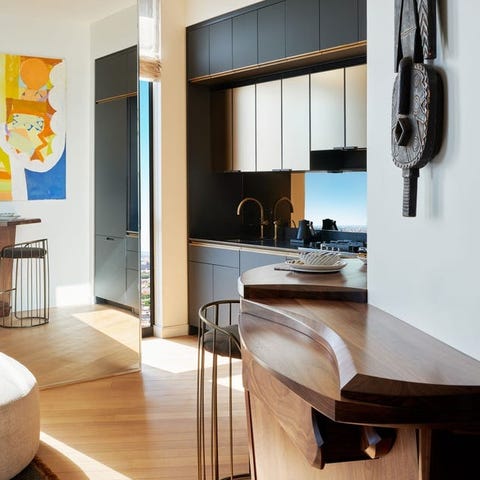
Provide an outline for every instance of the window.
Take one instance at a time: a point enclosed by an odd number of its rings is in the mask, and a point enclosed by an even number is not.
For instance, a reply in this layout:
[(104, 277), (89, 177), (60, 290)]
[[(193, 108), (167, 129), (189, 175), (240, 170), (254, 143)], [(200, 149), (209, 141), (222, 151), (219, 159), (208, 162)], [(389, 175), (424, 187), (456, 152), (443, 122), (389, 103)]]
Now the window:
[(336, 221), (337, 227), (343, 231), (366, 232), (367, 220), (367, 172), (359, 172), (329, 173), (323, 172), (310, 172), (305, 174), (305, 218), (314, 222), (315, 228), (321, 228), (323, 219), (329, 218)]

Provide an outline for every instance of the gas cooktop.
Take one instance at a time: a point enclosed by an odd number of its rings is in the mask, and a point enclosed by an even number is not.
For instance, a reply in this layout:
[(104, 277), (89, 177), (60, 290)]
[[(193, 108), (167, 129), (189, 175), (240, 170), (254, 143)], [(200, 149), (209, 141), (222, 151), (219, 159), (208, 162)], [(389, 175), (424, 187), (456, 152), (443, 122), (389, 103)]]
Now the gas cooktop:
[(364, 243), (359, 241), (355, 241), (343, 239), (338, 240), (332, 240), (320, 242), (312, 242), (309, 247), (299, 247), (299, 250), (325, 250), (343, 252), (354, 253), (358, 253), (359, 249), (365, 247)]

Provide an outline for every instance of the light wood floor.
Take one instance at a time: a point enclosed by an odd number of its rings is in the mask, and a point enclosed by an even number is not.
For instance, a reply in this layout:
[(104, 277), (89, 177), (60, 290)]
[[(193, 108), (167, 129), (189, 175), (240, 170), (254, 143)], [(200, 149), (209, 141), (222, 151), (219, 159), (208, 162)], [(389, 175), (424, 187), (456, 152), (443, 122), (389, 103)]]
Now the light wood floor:
[(140, 326), (138, 318), (126, 311), (107, 305), (85, 305), (87, 306), (50, 308), (50, 320), (48, 324), (24, 328), (0, 328), (0, 351), (18, 360), (32, 371), (42, 389), (54, 386), (107, 377), (128, 372), (138, 371), (140, 367)]
[[(71, 385), (42, 390), (40, 394), (41, 402), (41, 443), (39, 455), (62, 480), (93, 479), (97, 480), (154, 479), (172, 479), (193, 480), (197, 478), (196, 453), (196, 367), (197, 358), (196, 337), (182, 337), (168, 340), (150, 338), (142, 340), (142, 368), (140, 372)], [(240, 379), (241, 363), (237, 362), (234, 367), (236, 384), (234, 402), (238, 447), (236, 451), (236, 461), (242, 473), (248, 469), (248, 459), (243, 392)], [(226, 373), (226, 365), (221, 367), (220, 378)], [(225, 411), (223, 401), (219, 411)]]

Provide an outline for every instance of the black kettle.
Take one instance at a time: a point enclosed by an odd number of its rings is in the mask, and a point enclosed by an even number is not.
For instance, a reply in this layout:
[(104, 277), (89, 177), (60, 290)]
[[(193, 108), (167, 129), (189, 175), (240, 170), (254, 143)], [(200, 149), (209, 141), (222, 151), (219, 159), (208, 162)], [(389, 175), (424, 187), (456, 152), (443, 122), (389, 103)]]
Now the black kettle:
[(297, 240), (300, 240), (307, 241), (311, 240), (315, 233), (314, 229), (313, 228), (313, 222), (304, 219), (299, 221), (299, 224), (297, 232)]
[(335, 220), (330, 219), (326, 218), (328, 219), (323, 219), (322, 224), (322, 230), (338, 230), (338, 228)]

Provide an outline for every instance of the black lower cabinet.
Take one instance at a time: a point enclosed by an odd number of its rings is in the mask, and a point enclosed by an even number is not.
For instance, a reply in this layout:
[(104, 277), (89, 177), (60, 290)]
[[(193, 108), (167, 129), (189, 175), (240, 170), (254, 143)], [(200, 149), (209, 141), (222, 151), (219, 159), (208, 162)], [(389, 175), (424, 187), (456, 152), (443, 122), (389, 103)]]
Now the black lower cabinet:
[(188, 282), (189, 290), (189, 325), (196, 327), (198, 324), (198, 312), (200, 307), (213, 301), (235, 299), (239, 298), (237, 287), (237, 282), (239, 274), (239, 250), (225, 249), (214, 247), (189, 245), (189, 252)]
[[(245, 271), (257, 267), (283, 262), (287, 259), (285, 254), (278, 254), (245, 251), (247, 250), (226, 249), (206, 246), (190, 245), (189, 250), (188, 282), (189, 296), (189, 326), (198, 327), (198, 314), (200, 307), (208, 303), (221, 300), (230, 300), (239, 299), (238, 286), (239, 275)], [(220, 317), (220, 324), (226, 322), (227, 311), (223, 310)], [(234, 309), (235, 315), (239, 309)]]
[(95, 242), (95, 296), (101, 299), (124, 305), (125, 301), (126, 272), (125, 249), (125, 239), (119, 237), (96, 235)]

